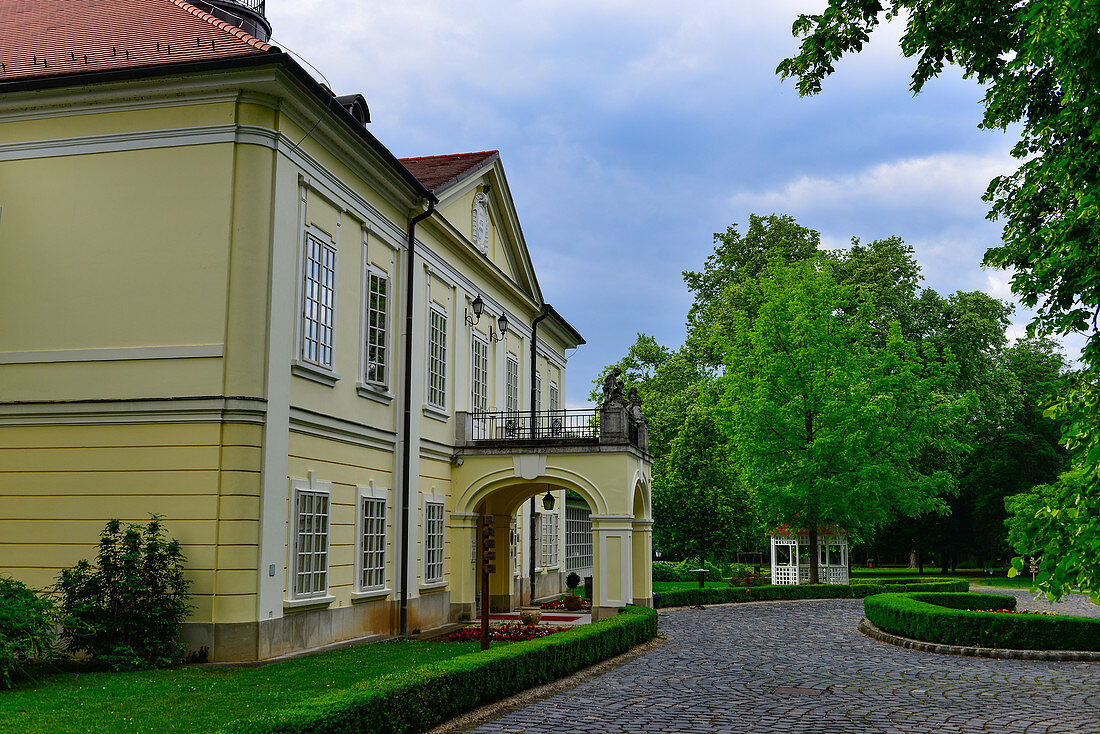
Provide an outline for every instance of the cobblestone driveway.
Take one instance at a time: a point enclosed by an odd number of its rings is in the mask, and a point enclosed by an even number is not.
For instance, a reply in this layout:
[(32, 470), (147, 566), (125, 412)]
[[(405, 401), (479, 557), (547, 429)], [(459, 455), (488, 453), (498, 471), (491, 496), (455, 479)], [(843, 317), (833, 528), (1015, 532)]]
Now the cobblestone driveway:
[[(830, 600), (743, 604), (661, 612), (659, 628), (673, 639), (658, 649), (572, 689), (511, 712), (474, 730), (480, 732), (799, 732), (819, 734), (857, 732), (1100, 732), (1100, 663), (1067, 663), (961, 658), (906, 650), (871, 640), (855, 630), (862, 613), (862, 601)], [(822, 690), (820, 695), (776, 695), (778, 687)]]

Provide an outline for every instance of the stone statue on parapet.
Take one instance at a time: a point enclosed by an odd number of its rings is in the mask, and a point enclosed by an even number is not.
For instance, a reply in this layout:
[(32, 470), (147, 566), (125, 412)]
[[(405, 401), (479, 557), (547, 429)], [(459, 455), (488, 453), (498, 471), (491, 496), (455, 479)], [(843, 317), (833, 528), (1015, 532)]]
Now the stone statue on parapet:
[(628, 395), (628, 410), (632, 419), (637, 423), (647, 423), (641, 409), (642, 404), (638, 394), (637, 388), (631, 388)]
[(603, 399), (601, 407), (605, 409), (614, 406), (625, 406), (624, 396), (623, 398), (624, 383), (618, 379), (622, 374), (621, 368), (616, 367), (604, 378), (603, 389)]

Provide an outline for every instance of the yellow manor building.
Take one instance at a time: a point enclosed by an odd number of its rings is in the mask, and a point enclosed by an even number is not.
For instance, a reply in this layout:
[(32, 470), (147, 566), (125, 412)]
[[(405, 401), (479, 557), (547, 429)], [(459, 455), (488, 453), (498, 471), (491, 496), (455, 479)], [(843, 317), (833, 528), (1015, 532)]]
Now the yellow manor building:
[(106, 520), (145, 521), (155, 512), (184, 547), (194, 609), (184, 631), (189, 648), (207, 645), (214, 661), (265, 659), (345, 640), (425, 630), (473, 616), (479, 599), (478, 521), (486, 515), (496, 528), (497, 556), (489, 584), (492, 607), (506, 609), (560, 592), (569, 571), (592, 577), (596, 619), (630, 603), (651, 604), (650, 466), (641, 411), (609, 380), (602, 405), (595, 410), (565, 410), (566, 352), (584, 343), (577, 331), (544, 301), (496, 151), (399, 160), (370, 133), (368, 105), (361, 95), (335, 96), (288, 55), (270, 43), (262, 0), (0, 0), (0, 572), (40, 589), (52, 585), (59, 571), (93, 555)]

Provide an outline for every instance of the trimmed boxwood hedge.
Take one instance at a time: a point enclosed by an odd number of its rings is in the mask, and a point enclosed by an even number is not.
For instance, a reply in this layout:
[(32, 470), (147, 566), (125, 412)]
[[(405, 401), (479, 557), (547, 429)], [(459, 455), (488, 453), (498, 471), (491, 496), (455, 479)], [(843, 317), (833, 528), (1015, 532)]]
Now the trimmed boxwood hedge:
[(657, 613), (652, 609), (631, 606), (621, 611), (617, 616), (527, 642), (504, 644), (442, 662), (401, 671), (348, 689), (311, 698), (291, 707), (245, 721), (233, 722), (221, 730), (226, 733), (268, 734), (407, 733), (427, 730), (462, 713), (526, 689), (561, 678), (652, 639), (657, 633)]
[(883, 631), (909, 638), (942, 644), (1003, 649), (1100, 651), (1100, 619), (1066, 616), (1000, 614), (985, 610), (1015, 608), (1015, 598), (1007, 595), (986, 594), (885, 593), (869, 597), (864, 600), (865, 615), (870, 622)]
[[(773, 585), (753, 587), (705, 587), (702, 591), (702, 602), (706, 604), (808, 599), (843, 598), (860, 598), (891, 591), (930, 591), (965, 592), (969, 587), (968, 581), (956, 579), (940, 579), (914, 583), (903, 583), (893, 582), (889, 585), (874, 583), (860, 583), (849, 585)], [(693, 605), (699, 600), (699, 589), (693, 588), (658, 591), (657, 606), (662, 608)]]

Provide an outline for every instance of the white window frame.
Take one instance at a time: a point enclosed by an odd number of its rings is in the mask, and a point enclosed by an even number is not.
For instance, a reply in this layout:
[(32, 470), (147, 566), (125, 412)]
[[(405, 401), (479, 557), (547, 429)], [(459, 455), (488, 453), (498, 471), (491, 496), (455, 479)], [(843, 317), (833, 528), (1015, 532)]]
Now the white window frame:
[[(330, 601), (334, 598), (329, 595), (330, 581), (331, 489), (331, 482), (317, 480), (314, 472), (310, 472), (308, 479), (291, 479), (290, 547), (291, 571), (287, 589), (290, 600), (311, 603)], [(319, 531), (314, 527), (302, 533), (301, 502), (308, 497), (324, 506), (323, 513), (310, 513), (315, 517), (323, 517), (323, 529)], [(299, 583), (301, 574), (310, 574), (314, 582), (319, 573), (324, 580), (323, 587), (317, 588), (311, 581), (309, 590), (302, 591)], [(319, 556), (325, 567), (320, 572), (315, 568)], [(323, 549), (319, 551), (315, 549), (317, 538), (322, 540)], [(306, 555), (310, 556), (308, 564), (304, 563)], [(303, 565), (308, 565), (310, 570), (303, 570)], [(304, 549), (307, 544), (310, 550)]]
[(519, 395), (519, 360), (515, 355), (509, 352), (507, 355), (506, 365), (505, 396), (505, 408), (506, 412), (517, 412), (520, 410)]
[[(362, 365), (360, 378), (362, 383), (385, 390), (389, 386), (393, 367), (392, 328), (393, 283), (387, 272), (375, 265), (368, 264), (364, 269), (363, 280), (363, 307), (362, 311), (363, 325), (361, 336), (362, 353), (361, 358)], [(372, 346), (371, 341), (372, 329), (371, 320), (372, 310), (372, 282), (375, 278), (385, 284), (385, 307), (381, 312), (382, 325), (380, 329), (382, 337), (381, 354), (382, 375), (377, 372), (372, 376), (370, 366), (377, 363), (370, 358)]]
[[(335, 363), (335, 343), (338, 285), (338, 249), (334, 240), (326, 233), (315, 226), (310, 224), (303, 234), (300, 263), (298, 310), (298, 344), (297, 355), (301, 363), (329, 372), (333, 371)], [(318, 321), (329, 333), (329, 341), (324, 344), (318, 335), (318, 354), (315, 359), (309, 355), (307, 346), (310, 341), (308, 334), (308, 314), (310, 271), (310, 252), (312, 243), (316, 243), (323, 252), (331, 254), (332, 283), (331, 288), (331, 318), (328, 324)], [(322, 350), (328, 348), (328, 360), (324, 361)]]
[[(471, 338), (470, 379), (471, 384), (470, 401), (470, 412), (486, 412), (488, 407), (489, 349), (487, 341), (475, 333)], [(480, 351), (481, 369), (478, 368)]]
[[(433, 302), (428, 308), (427, 331), (427, 351), (425, 355), (426, 376), (425, 391), (425, 403), (444, 412), (447, 408), (447, 356), (448, 320), (447, 311)], [(440, 370), (438, 374), (433, 374), (433, 338), (436, 332), (433, 323), (435, 316), (442, 320), (441, 341), (438, 345), (441, 355), (439, 362)], [(439, 381), (438, 389), (432, 384), (433, 376), (438, 377)], [(434, 400), (438, 391), (441, 401)]]
[(510, 521), (510, 545), (509, 552), (511, 560), (513, 575), (520, 576), (521, 574), (519, 549), (522, 544), (520, 519), (522, 515), (522, 508)]
[(534, 407), (536, 413), (541, 412), (541, 402), (542, 380), (540, 372), (536, 371), (535, 378)]
[[(388, 586), (390, 491), (376, 486), (373, 480), (365, 486), (357, 486), (355, 588), (357, 597), (388, 594), (391, 590)], [(374, 583), (366, 583), (367, 570), (378, 571), (379, 567), (375, 564), (368, 570), (366, 562), (368, 553), (381, 556), (381, 581)], [(376, 508), (380, 505), (382, 512), (379, 529), (379, 519), (373, 516), (369, 525), (366, 513), (367, 506)]]
[(582, 569), (591, 569), (593, 565), (592, 525), (590, 509), (566, 504), (566, 534), (565, 571), (574, 571)]
[[(435, 495), (425, 495), (422, 513), (422, 576), (423, 586), (444, 584), (445, 580), (445, 504), (442, 497)], [(437, 548), (433, 540), (438, 542)]]
[(555, 381), (551, 381), (549, 385), (549, 400), (548, 407), (550, 411), (554, 412), (560, 409), (560, 394), (558, 386)]
[(554, 512), (539, 512), (540, 538), (539, 548), (540, 554), (540, 567), (545, 568), (553, 568), (559, 565), (558, 549), (560, 537), (559, 518), (558, 514)]

